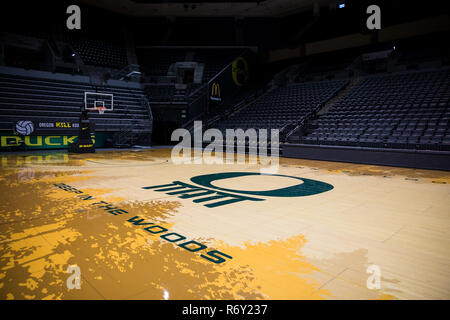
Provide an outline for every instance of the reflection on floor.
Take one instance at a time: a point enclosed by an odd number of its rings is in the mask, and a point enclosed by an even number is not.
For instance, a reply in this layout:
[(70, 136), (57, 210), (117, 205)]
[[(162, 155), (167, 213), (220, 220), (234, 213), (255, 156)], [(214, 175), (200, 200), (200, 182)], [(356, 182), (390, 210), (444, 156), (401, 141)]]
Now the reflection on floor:
[(260, 174), (260, 163), (208, 164), (174, 164), (167, 149), (130, 151), (100, 151), (95, 154), (73, 155), (63, 153), (1, 154), (0, 197), (0, 299), (450, 299), (450, 210), (450, 172), (445, 172), (281, 158), (278, 174)]

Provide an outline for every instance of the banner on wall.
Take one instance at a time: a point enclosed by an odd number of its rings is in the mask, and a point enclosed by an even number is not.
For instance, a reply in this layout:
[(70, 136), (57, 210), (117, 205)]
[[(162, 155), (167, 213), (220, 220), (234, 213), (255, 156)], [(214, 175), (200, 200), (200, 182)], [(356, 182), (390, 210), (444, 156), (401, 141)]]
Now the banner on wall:
[(232, 98), (239, 93), (241, 89), (245, 87), (250, 81), (252, 56), (249, 54), (245, 54), (235, 59), (231, 64), (209, 82), (208, 87), (208, 109), (212, 110), (220, 104)]
[[(23, 120), (19, 119), (13, 123), (13, 132), (24, 136), (33, 134), (37, 135), (46, 134), (57, 134), (78, 133), (79, 127), (79, 121), (51, 121), (44, 119), (32, 120)], [(92, 132), (94, 128), (94, 123), (90, 123), (91, 128)]]
[[(78, 135), (22, 135), (14, 134), (0, 133), (0, 150), (5, 151), (19, 149), (17, 150), (59, 149), (67, 148), (69, 144), (77, 141)], [(112, 133), (106, 132), (96, 132), (92, 137), (96, 147), (104, 147), (106, 139), (112, 138)]]

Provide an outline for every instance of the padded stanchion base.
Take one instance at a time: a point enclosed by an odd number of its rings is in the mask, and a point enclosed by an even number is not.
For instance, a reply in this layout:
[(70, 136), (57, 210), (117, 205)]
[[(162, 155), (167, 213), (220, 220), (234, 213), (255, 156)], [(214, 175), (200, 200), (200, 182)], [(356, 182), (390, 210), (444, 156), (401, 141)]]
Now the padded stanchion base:
[(95, 147), (93, 141), (90, 139), (80, 139), (80, 141), (78, 141), (69, 145), (68, 152), (71, 153), (95, 153)]

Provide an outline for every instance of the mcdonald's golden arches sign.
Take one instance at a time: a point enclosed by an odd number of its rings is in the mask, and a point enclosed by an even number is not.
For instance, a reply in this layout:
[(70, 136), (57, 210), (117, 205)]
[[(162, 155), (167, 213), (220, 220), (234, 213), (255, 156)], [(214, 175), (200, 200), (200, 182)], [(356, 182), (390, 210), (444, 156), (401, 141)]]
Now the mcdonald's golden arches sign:
[(221, 95), (221, 89), (220, 84), (219, 84), (215, 82), (211, 85), (211, 92), (210, 99), (214, 101), (220, 101), (222, 100)]

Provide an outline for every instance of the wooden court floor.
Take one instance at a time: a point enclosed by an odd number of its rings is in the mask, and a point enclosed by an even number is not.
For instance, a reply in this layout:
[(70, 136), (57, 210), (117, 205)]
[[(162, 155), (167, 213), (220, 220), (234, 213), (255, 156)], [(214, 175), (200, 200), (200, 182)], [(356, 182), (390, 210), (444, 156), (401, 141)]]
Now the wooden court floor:
[(133, 151), (99, 151), (95, 154), (73, 155), (62, 153), (1, 154), (0, 173), (0, 299), (450, 299), (450, 172), (280, 158), (278, 174), (260, 174), (260, 163), (211, 164), (173, 164), (168, 148)]

